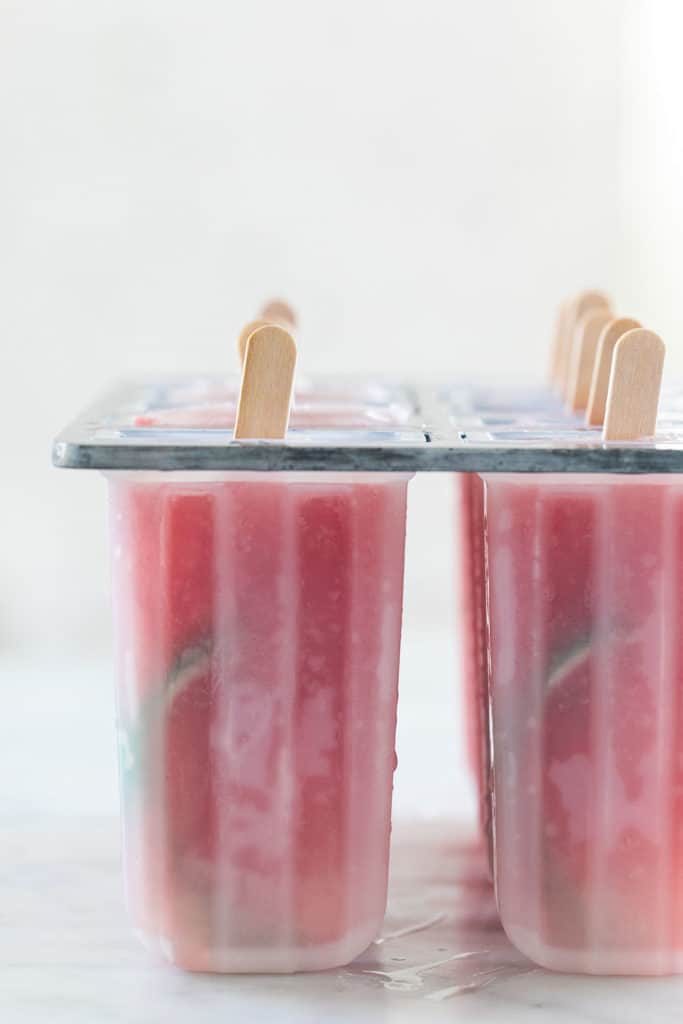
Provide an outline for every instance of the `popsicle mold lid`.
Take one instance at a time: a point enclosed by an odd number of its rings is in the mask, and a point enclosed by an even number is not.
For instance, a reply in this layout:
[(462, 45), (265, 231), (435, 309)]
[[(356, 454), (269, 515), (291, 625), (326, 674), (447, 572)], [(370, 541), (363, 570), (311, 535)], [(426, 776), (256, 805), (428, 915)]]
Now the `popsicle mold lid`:
[(413, 473), (419, 471), (555, 473), (683, 473), (683, 389), (669, 389), (662, 392), (656, 437), (635, 442), (603, 442), (599, 428), (586, 427), (582, 416), (567, 412), (558, 398), (547, 388), (494, 387), (475, 384), (443, 385), (360, 376), (323, 376), (298, 379), (287, 439), (274, 441), (234, 441), (232, 429), (239, 384), (237, 375), (178, 375), (133, 378), (119, 382), (61, 432), (52, 445), (55, 466), (80, 469), (168, 471), (309, 471)]

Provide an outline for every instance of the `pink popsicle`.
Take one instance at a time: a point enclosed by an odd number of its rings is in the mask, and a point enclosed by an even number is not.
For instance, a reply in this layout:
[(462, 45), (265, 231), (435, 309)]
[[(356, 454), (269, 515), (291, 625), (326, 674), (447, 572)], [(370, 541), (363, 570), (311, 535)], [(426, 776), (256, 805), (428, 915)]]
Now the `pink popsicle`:
[(111, 478), (115, 598), (121, 652), (119, 710), (129, 904), (143, 938), (188, 969), (289, 971), (329, 967), (352, 960), (372, 939), (381, 925), (385, 903), (401, 615), (406, 479), (380, 476), (242, 474), (203, 483), (157, 477), (138, 484), (134, 476)]
[(683, 971), (683, 700), (683, 652), (679, 625), (683, 612), (683, 584), (679, 556), (683, 534), (683, 488), (669, 478), (569, 477), (509, 477), (487, 478), (487, 535), (490, 581), (492, 691), (497, 892), (503, 924), (514, 942), (533, 959), (553, 969), (594, 973), (666, 974)]

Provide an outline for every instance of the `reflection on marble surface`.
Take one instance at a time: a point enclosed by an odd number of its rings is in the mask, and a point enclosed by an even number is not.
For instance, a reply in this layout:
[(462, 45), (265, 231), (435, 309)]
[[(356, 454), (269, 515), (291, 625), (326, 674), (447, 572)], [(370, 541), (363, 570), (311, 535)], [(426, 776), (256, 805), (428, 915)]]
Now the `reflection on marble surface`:
[(446, 825), (400, 826), (394, 833), (389, 911), (381, 937), (351, 967), (314, 975), (284, 976), (214, 976), (185, 974), (153, 959), (131, 937), (123, 906), (117, 822), (90, 818), (81, 824), (45, 820), (42, 824), (3, 821), (0, 849), (0, 1018), (3, 1022), (93, 1024), (108, 1021), (129, 1024), (229, 1021), (327, 1022), (500, 1021), (509, 1024), (528, 1020), (532, 1009), (534, 1021), (587, 1021), (626, 1024), (680, 1021), (683, 1002), (683, 980), (580, 978), (553, 975), (536, 968), (513, 949), (500, 929), (481, 851)]
[(485, 869), (485, 853), (478, 844), (458, 835), (456, 827), (415, 825), (398, 829), (394, 837), (389, 905), (382, 936), (347, 970), (354, 975), (369, 974), (381, 981), (385, 990), (415, 995), (436, 1002), (486, 987), (499, 978), (532, 971), (534, 967), (509, 945), (500, 927), (492, 888)]

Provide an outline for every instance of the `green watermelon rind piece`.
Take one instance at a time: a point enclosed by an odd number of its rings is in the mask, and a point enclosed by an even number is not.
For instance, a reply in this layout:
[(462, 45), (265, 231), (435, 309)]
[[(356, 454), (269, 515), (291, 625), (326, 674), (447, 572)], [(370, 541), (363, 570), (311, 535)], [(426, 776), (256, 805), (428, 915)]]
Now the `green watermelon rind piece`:
[(149, 697), (142, 702), (137, 715), (127, 721), (119, 721), (117, 727), (117, 737), (119, 752), (119, 767), (124, 803), (135, 793), (143, 792), (145, 782), (152, 776), (152, 737), (155, 730), (166, 716), (175, 701), (197, 677), (205, 674), (211, 666), (212, 646), (210, 642), (190, 646), (178, 655), (160, 685), (154, 686)]

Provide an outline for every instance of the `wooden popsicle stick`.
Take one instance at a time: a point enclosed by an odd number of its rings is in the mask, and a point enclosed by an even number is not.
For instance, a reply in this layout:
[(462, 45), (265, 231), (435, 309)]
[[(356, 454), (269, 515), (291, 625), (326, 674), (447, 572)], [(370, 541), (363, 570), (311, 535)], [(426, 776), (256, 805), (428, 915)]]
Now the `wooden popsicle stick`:
[(577, 325), (585, 314), (592, 310), (610, 308), (611, 304), (609, 298), (602, 292), (590, 290), (580, 292), (571, 302), (565, 322), (564, 336), (561, 348), (561, 356), (558, 374), (560, 392), (565, 399), (569, 400), (569, 369), (573, 362), (573, 351)]
[(273, 324), (265, 324), (254, 331), (249, 337), (247, 342), (234, 433), (234, 439), (276, 439), (285, 438), (289, 419), (294, 373), (296, 362), (296, 346), (292, 337), (284, 328)]
[(259, 318), (250, 321), (243, 327), (238, 336), (238, 353), (241, 366), (244, 362), (247, 343), (250, 336), (255, 330), (272, 322), (263, 318)]
[(269, 322), (276, 323), (289, 329), (296, 328), (297, 324), (297, 318), (295, 313), (291, 306), (283, 300), (277, 298), (268, 301), (264, 304), (259, 313), (260, 317)]
[(552, 386), (557, 386), (560, 378), (559, 374), (561, 358), (561, 352), (566, 324), (570, 303), (570, 299), (565, 299), (560, 304), (558, 308), (551, 353), (550, 378), (550, 382)]
[(640, 323), (632, 318), (616, 318), (608, 323), (601, 332), (597, 347), (587, 407), (586, 422), (588, 426), (602, 426), (604, 421), (611, 368), (614, 349), (620, 338), (627, 332), (633, 329), (642, 327)]
[(665, 352), (665, 346), (658, 334), (643, 328), (635, 328), (622, 335), (615, 347), (612, 361), (603, 434), (603, 441), (624, 441), (653, 436), (655, 431)]
[(613, 318), (610, 310), (603, 308), (587, 312), (580, 320), (576, 328), (576, 335), (572, 350), (572, 360), (569, 370), (568, 396), (567, 405), (573, 411), (585, 410), (588, 404), (597, 347), (602, 329)]

